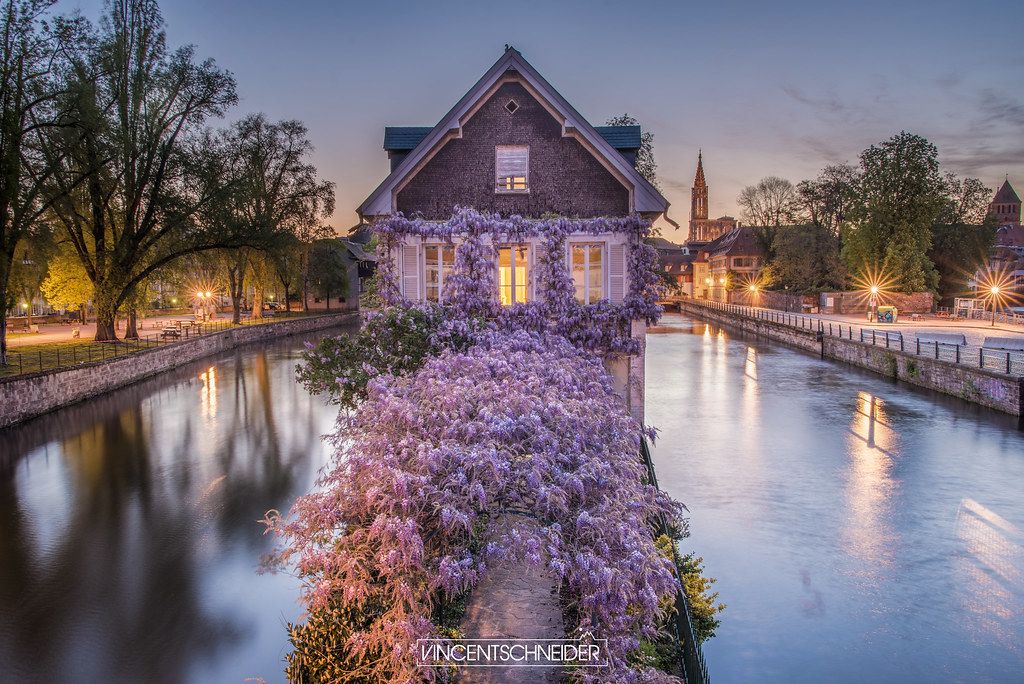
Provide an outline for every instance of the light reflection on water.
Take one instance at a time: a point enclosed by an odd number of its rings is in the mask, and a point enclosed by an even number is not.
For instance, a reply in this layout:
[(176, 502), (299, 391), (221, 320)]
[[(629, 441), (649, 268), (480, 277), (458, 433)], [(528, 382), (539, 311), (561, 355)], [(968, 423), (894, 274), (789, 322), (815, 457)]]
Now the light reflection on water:
[(681, 316), (668, 316), (647, 338), (647, 421), (662, 431), (653, 453), (661, 484), (690, 507), (692, 537), (683, 544), (703, 556), (727, 607), (719, 634), (704, 647), (714, 682), (834, 682), (1021, 681), (1024, 657), (1024, 438), (1015, 420), (954, 399), (902, 386), (875, 375)]
[(257, 522), (269, 508), (286, 509), (297, 495), (308, 490), (328, 451), (319, 437), (330, 430), (338, 411), (296, 385), (293, 372), (303, 340), (299, 337), (206, 360), (0, 433), (0, 680), (24, 682), (241, 682), (248, 676), (283, 682), (283, 657), (287, 647), (284, 623), (298, 615), (296, 579), (286, 576), (257, 574), (258, 563), (274, 542)]

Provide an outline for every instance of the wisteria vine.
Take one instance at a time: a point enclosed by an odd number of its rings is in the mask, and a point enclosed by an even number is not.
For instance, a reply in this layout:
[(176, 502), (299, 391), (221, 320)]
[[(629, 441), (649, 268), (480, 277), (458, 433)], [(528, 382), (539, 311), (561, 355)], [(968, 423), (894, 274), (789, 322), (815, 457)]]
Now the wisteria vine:
[[(299, 499), (287, 519), (272, 516), (268, 522), (287, 542), (276, 560), (297, 570), (307, 583), (303, 598), (310, 615), (333, 613), (362, 616), (344, 639), (344, 652), (368, 681), (414, 682), (441, 676), (440, 672), (416, 667), (415, 640), (439, 635), (430, 615), (434, 606), (474, 587), (489, 564), (509, 558), (547, 565), (578, 600), (578, 627), (607, 640), (612, 666), (576, 673), (585, 682), (664, 681), (668, 676), (634, 664), (641, 638), (656, 638), (658, 625), (679, 586), (670, 563), (653, 542), (654, 521), (662, 516), (678, 520), (682, 507), (646, 481), (638, 455), (641, 426), (626, 413), (597, 357), (559, 336), (522, 331), (481, 333), (476, 345), (463, 352), (445, 351), (408, 377), (381, 375), (369, 382), (367, 396), (335, 436), (339, 453), (313, 492)], [(498, 511), (515, 511), (536, 520), (537, 526), (506, 528), (495, 524)]]
[[(443, 304), (452, 310), (455, 318), (476, 317), (494, 321), (500, 329), (556, 332), (580, 347), (601, 352), (637, 354), (641, 343), (632, 337), (631, 324), (635, 319), (654, 324), (663, 312), (658, 303), (664, 288), (654, 269), (657, 262), (656, 250), (643, 240), (650, 235), (650, 223), (637, 215), (618, 218), (571, 219), (563, 217), (544, 219), (526, 219), (517, 215), (503, 217), (467, 208), (458, 208), (449, 220), (441, 222), (395, 215), (379, 221), (373, 227), (380, 240), (378, 269), (383, 283), (382, 294), (390, 305), (403, 303), (398, 284), (399, 276), (394, 256), (406, 235), (456, 244), (455, 262), (443, 298)], [(573, 280), (564, 258), (568, 238), (573, 235), (599, 235), (608, 233), (626, 235), (628, 287), (622, 304), (613, 304), (606, 300), (591, 304), (576, 302)], [(539, 301), (503, 307), (498, 304), (495, 280), (496, 262), (495, 244), (520, 242), (538, 238), (540, 246), (535, 266)]]

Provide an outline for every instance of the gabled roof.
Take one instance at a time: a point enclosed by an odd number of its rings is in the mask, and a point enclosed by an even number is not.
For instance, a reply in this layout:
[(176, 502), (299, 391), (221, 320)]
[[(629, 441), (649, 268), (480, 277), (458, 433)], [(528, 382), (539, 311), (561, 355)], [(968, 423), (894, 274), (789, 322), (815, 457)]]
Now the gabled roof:
[(711, 257), (724, 255), (739, 256), (764, 256), (764, 249), (755, 231), (755, 227), (745, 226), (733, 229), (702, 247), (701, 250), (709, 253)]
[(1021, 200), (1007, 179), (997, 192), (993, 200), (993, 203), (1020, 203)]
[(670, 204), (652, 184), (639, 174), (629, 161), (547, 82), (525, 59), (519, 51), (509, 47), (481, 78), (438, 123), (433, 127), (358, 208), (360, 217), (390, 214), (393, 210), (394, 194), (405, 179), (411, 175), (428, 156), (446, 142), (451, 135), (460, 136), (462, 126), (475, 111), (475, 107), (501, 79), (510, 74), (520, 77), (562, 120), (563, 134), (577, 137), (616, 175), (626, 183), (630, 193), (631, 210), (642, 213), (664, 213)]
[[(428, 127), (420, 127), (385, 127), (385, 131), (383, 148), (388, 151), (408, 151), (414, 149), (418, 144), (432, 129)], [(641, 146), (641, 128), (638, 124), (629, 126), (596, 126), (595, 130), (614, 147), (620, 151), (638, 151)]]

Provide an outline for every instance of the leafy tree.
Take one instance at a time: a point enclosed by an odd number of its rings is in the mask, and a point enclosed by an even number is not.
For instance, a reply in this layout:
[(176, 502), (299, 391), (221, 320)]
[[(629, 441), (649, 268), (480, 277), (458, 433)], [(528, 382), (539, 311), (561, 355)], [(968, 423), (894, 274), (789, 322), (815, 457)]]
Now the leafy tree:
[(852, 166), (843, 164), (826, 166), (815, 180), (803, 180), (796, 185), (797, 199), (800, 206), (800, 213), (807, 217), (811, 224), (822, 227), (838, 237), (847, 221), (852, 205), (857, 198), (858, 171)]
[(945, 186), (939, 172), (936, 147), (923, 137), (902, 131), (888, 140), (870, 147), (860, 155), (860, 192), (851, 210), (851, 225), (844, 239), (842, 256), (852, 274), (878, 270), (901, 291), (910, 292), (936, 289), (938, 282), (937, 274), (928, 255), (932, 240), (932, 227), (939, 218), (945, 204)]
[(47, 302), (55, 308), (67, 310), (79, 310), (82, 322), (85, 323), (85, 307), (92, 297), (93, 291), (92, 285), (79, 258), (69, 250), (64, 250), (50, 261), (47, 274), (41, 285), (40, 289)]
[(838, 236), (824, 226), (816, 224), (782, 227), (776, 232), (773, 245), (774, 258), (771, 264), (771, 275), (774, 281), (773, 285), (780, 285), (797, 292), (816, 292), (824, 290), (841, 288), (845, 280), (845, 269), (840, 256)]
[[(55, 131), (45, 142), (46, 153), (56, 169), (51, 180), (52, 214), (73, 245), (94, 288), (98, 340), (115, 340), (114, 319), (117, 311), (149, 274), (183, 255), (238, 244), (244, 235), (210, 229), (195, 220), (199, 211), (217, 195), (231, 191), (230, 186), (199, 183), (194, 161), (186, 152), (185, 142), (210, 117), (220, 116), (237, 101), (234, 79), (210, 60), (197, 62), (191, 45), (174, 50), (167, 48), (163, 19), (155, 0), (109, 0), (105, 17), (98, 31), (92, 33), (89, 47), (76, 56), (67, 72), (65, 101), (74, 114), (75, 124)], [(87, 176), (79, 190), (72, 187), (77, 177)]]
[[(19, 243), (11, 269), (8, 289), (11, 294), (24, 302), (31, 303), (40, 291), (40, 286), (46, 275), (49, 262), (55, 254), (57, 249), (53, 231), (44, 224), (38, 224), (31, 229)], [(29, 324), (31, 324), (31, 305), (27, 310)]]
[(306, 245), (329, 232), (320, 223), (320, 219), (330, 215), (334, 208), (334, 183), (319, 180), (317, 169), (307, 160), (314, 150), (306, 128), (300, 121), (289, 120), (272, 123), (262, 114), (253, 114), (215, 135), (207, 135), (204, 146), (215, 151), (208, 165), (207, 182), (214, 187), (232, 178), (233, 192), (214, 199), (202, 212), (203, 220), (220, 232), (239, 232), (246, 234), (247, 246), (263, 249), (264, 255), (243, 246), (225, 258), (236, 323), (240, 317), (239, 307), (247, 265), (259, 302), (254, 303), (253, 317), (261, 317), (262, 291), (270, 275), (269, 266), (278, 266), (278, 274), (288, 272), (283, 261), (272, 256), (282, 250), (280, 256), (293, 262), (304, 257), (303, 251), (295, 249), (295, 240)]
[(989, 214), (988, 209), (992, 191), (979, 180), (972, 178), (959, 179), (955, 174), (947, 173), (944, 177), (945, 199), (937, 224), (932, 227), (931, 246), (927, 254), (938, 272), (938, 295), (946, 300), (969, 293), (967, 282), (976, 270), (987, 262), (996, 234), (995, 218)]
[[(641, 131), (641, 146), (636, 155), (635, 169), (655, 187), (661, 189), (657, 178), (657, 165), (654, 155), (654, 135), (649, 131)], [(612, 117), (605, 123), (609, 126), (632, 126), (639, 125), (639, 121), (627, 113), (620, 116)]]
[(312, 245), (309, 258), (308, 271), (308, 280), (315, 295), (325, 299), (329, 311), (332, 296), (338, 297), (346, 295), (349, 283), (347, 250), (338, 240), (331, 238), (316, 240)]

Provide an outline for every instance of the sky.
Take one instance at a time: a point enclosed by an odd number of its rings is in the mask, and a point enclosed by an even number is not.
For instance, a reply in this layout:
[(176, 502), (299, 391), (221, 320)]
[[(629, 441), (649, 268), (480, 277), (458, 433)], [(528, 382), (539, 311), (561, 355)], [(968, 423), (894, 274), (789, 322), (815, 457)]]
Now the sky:
[[(979, 178), (995, 191), (1008, 173), (1019, 194), (1024, 193), (1024, 1), (819, 2), (638, 2), (592, 0), (583, 2), (356, 2), (317, 0), (164, 0), (161, 4), (171, 45), (194, 44), (199, 57), (210, 57), (236, 76), (240, 100), (229, 121), (260, 110), (275, 119), (299, 119), (308, 126), (321, 176), (336, 183), (337, 209), (330, 223), (341, 233), (357, 222), (355, 208), (388, 173), (388, 161), (382, 146), (384, 125), (434, 125), (512, 43), (593, 125), (628, 111), (654, 134), (660, 184), (671, 205), (669, 215), (685, 227), (698, 149), (703, 149), (711, 216), (740, 214), (735, 200), (742, 188), (772, 174), (795, 182), (815, 176), (825, 164), (856, 161), (861, 150), (904, 129), (925, 136), (938, 146), (943, 170)], [(61, 11), (77, 9), (90, 19), (99, 18), (101, 0), (61, 0)], [(668, 229), (663, 235), (681, 241), (685, 233)]]

